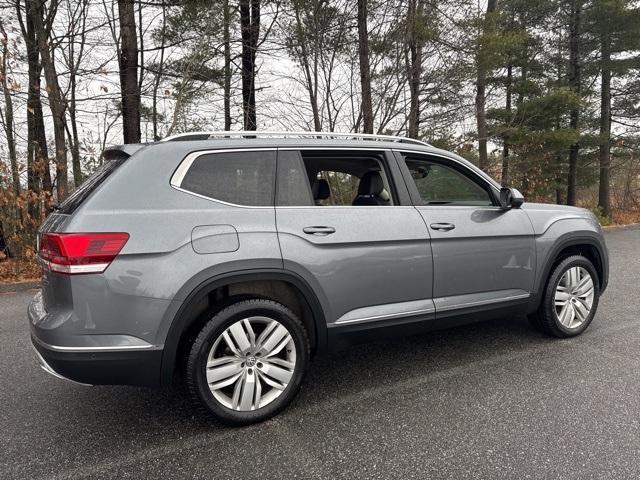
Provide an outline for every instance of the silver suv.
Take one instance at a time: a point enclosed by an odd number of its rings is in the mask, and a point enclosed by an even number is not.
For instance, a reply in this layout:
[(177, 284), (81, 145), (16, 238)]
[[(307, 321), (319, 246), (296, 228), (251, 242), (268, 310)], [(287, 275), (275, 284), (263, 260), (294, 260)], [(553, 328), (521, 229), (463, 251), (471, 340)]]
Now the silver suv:
[(527, 203), (516, 189), (503, 188), (478, 168), (456, 155), (413, 140), (395, 137), (309, 133), (214, 132), (182, 135), (151, 144), (110, 147), (103, 153), (104, 165), (49, 216), (39, 231), (39, 256), (44, 272), (41, 291), (28, 307), (32, 341), (43, 368), (54, 375), (85, 384), (173, 385), (177, 377), (203, 408), (227, 423), (246, 424), (263, 420), (283, 409), (298, 391), (313, 354), (374, 336), (416, 332), (494, 317), (526, 314), (541, 331), (560, 338), (578, 335), (590, 325), (608, 278), (608, 256), (599, 222), (587, 209)]

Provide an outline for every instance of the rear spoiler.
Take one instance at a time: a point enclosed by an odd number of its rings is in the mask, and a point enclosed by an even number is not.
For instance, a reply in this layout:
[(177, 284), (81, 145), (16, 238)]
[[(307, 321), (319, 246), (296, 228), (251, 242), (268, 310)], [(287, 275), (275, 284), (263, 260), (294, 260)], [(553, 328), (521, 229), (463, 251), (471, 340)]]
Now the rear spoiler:
[(138, 143), (140, 144), (129, 144), (110, 146), (105, 148), (102, 154), (104, 160), (124, 159), (128, 158), (138, 151), (147, 146), (148, 144)]

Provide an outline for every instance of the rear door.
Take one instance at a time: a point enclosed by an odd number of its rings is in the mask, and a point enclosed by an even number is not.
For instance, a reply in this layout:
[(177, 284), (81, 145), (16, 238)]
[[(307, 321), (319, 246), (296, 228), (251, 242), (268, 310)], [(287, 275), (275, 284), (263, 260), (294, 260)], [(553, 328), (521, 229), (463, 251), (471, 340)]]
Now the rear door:
[[(380, 150), (283, 150), (278, 151), (278, 174), (276, 222), (285, 268), (302, 276), (315, 290), (324, 308), (329, 327), (358, 325), (365, 328), (397, 322), (401, 318), (425, 319), (433, 317), (432, 286), (432, 261), (428, 233), (419, 212), (410, 204), (407, 191), (391, 153)], [(352, 201), (357, 194), (359, 179), (365, 172), (377, 169), (382, 174), (389, 200), (385, 205), (353, 206)], [(331, 193), (328, 198), (313, 198), (311, 184), (317, 181), (328, 184)]]
[(397, 152), (397, 157), (416, 207), (429, 229), (433, 256), (433, 297), (438, 317), (483, 310), (526, 304), (532, 288), (535, 274), (535, 245), (532, 226), (525, 212), (520, 209), (503, 209), (498, 204), (494, 189), (482, 178), (463, 164), (447, 157), (410, 152)]

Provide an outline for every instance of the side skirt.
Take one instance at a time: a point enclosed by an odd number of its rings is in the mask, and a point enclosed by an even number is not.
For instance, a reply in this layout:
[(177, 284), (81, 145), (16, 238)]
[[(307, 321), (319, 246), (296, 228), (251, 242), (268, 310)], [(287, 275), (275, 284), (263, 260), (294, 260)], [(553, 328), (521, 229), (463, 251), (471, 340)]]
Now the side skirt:
[[(410, 316), (388, 320), (377, 320), (347, 324), (333, 324), (328, 327), (328, 338), (330, 350), (341, 350), (355, 344), (363, 343), (420, 334), (498, 318), (509, 318), (526, 314), (530, 295), (520, 294), (507, 299), (456, 306), (452, 304), (447, 308), (432, 313)], [(439, 299), (434, 299), (437, 306)]]

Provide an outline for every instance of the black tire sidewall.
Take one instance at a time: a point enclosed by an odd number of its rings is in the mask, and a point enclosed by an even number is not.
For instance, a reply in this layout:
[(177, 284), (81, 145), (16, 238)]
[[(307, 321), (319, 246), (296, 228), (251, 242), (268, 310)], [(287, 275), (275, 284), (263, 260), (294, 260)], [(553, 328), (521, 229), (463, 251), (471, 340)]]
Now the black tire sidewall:
[[(265, 420), (276, 414), (288, 405), (297, 394), (308, 365), (310, 348), (306, 331), (293, 312), (286, 307), (274, 301), (263, 299), (251, 299), (235, 303), (220, 311), (207, 322), (194, 342), (188, 355), (186, 376), (188, 388), (204, 408), (215, 417), (225, 423), (236, 425), (245, 425)], [(241, 412), (230, 409), (218, 402), (214, 397), (208, 385), (206, 378), (206, 364), (209, 352), (217, 338), (231, 325), (239, 320), (251, 316), (263, 316), (271, 318), (281, 323), (290, 333), (296, 349), (296, 364), (292, 378), (284, 392), (277, 398), (269, 404), (257, 410), (248, 412)]]
[[(546, 327), (550, 328), (552, 334), (562, 337), (572, 337), (580, 334), (586, 330), (594, 318), (599, 302), (599, 290), (600, 292), (599, 278), (596, 270), (592, 263), (586, 258), (581, 256), (571, 256), (560, 262), (555, 268), (549, 280), (543, 301), (543, 306), (544, 322)], [(569, 269), (578, 266), (586, 269), (590, 275), (594, 284), (594, 297), (592, 306), (586, 320), (579, 327), (570, 329), (564, 326), (558, 319), (555, 309), (555, 294), (557, 286), (565, 272)]]

